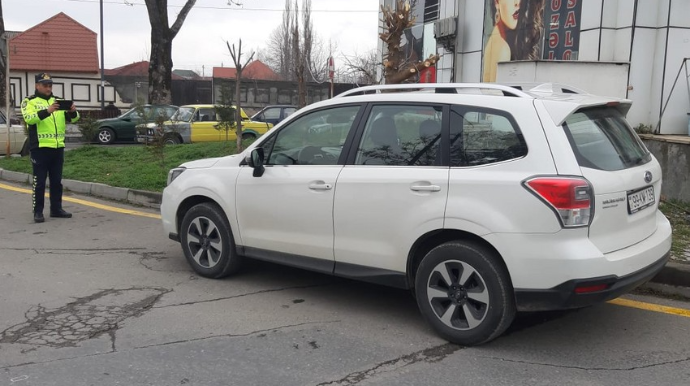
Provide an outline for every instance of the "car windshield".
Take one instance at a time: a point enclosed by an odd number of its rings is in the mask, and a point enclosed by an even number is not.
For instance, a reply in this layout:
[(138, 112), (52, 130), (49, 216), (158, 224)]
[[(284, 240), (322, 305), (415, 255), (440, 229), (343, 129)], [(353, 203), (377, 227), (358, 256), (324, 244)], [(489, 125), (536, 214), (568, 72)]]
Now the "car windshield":
[(177, 111), (171, 118), (172, 121), (180, 121), (189, 122), (193, 116), (195, 109), (191, 107), (182, 107), (177, 110)]
[(622, 114), (617, 109), (599, 107), (580, 110), (567, 118), (563, 126), (580, 165), (584, 167), (609, 171), (620, 170), (651, 162), (651, 155), (642, 142), (629, 125)]
[(124, 118), (129, 117), (138, 109), (135, 107), (125, 112), (118, 117), (116, 118)]

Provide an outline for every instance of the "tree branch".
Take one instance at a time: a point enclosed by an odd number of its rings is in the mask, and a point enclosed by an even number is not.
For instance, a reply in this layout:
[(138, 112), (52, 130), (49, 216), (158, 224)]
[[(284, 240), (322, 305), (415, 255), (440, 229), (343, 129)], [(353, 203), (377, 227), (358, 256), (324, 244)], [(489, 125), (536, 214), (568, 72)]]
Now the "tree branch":
[[(187, 1), (178, 15), (176, 21), (170, 29), (170, 33), (171, 39), (174, 38), (179, 31), (187, 16), (191, 9), (195, 4), (197, 0), (187, 0)], [(165, 11), (167, 12), (167, 8)]]

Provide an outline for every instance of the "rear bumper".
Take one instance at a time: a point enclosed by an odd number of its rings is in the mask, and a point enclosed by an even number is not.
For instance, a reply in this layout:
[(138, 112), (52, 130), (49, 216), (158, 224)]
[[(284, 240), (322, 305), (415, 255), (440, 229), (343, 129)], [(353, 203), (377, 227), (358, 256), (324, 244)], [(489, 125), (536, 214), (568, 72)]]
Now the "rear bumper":
[[(667, 252), (661, 259), (646, 267), (631, 274), (619, 277), (614, 275), (585, 279), (570, 280), (550, 289), (530, 290), (515, 290), (517, 311), (539, 311), (578, 308), (583, 307), (613, 299), (627, 293), (651, 279), (661, 271), (669, 259), (670, 252)], [(606, 285), (606, 289), (589, 293), (576, 293), (575, 288)]]

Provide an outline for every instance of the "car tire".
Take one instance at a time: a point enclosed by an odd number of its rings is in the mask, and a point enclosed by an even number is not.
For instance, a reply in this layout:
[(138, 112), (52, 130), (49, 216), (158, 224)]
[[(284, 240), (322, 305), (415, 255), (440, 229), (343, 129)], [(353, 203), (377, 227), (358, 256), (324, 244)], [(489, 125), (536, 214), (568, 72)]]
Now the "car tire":
[(211, 203), (201, 203), (191, 208), (185, 215), (181, 223), (180, 236), (182, 248), (188, 262), (199, 275), (209, 278), (218, 279), (228, 276), (238, 271), (241, 265), (241, 259), (237, 254), (234, 240), (229, 223), (222, 210), (218, 205)]
[(465, 241), (452, 241), (441, 244), (429, 251), (418, 267), (415, 279), (415, 297), (423, 317), (440, 336), (453, 343), (469, 346), (488, 342), (499, 336), (510, 326), (515, 316), (516, 310), (513, 290), (508, 273), (494, 252), (476, 243)]
[(96, 138), (97, 142), (104, 145), (111, 144), (115, 141), (115, 135), (114, 131), (110, 128), (106, 127), (102, 127), (104, 128), (99, 128), (98, 131)]
[(174, 135), (167, 135), (164, 139), (163, 143), (166, 145), (177, 145), (181, 143), (181, 142), (178, 136)]
[(243, 140), (247, 140), (249, 139), (254, 140), (256, 139), (256, 135), (253, 133), (244, 133), (242, 134), (242, 138)]

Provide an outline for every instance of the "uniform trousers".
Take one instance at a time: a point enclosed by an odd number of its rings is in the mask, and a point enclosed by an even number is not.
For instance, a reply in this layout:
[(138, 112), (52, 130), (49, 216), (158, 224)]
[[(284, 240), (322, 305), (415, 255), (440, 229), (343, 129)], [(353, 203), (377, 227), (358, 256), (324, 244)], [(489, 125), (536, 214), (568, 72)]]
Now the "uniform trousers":
[(64, 160), (64, 148), (39, 148), (31, 150), (31, 159), (33, 170), (33, 190), (32, 197), (34, 213), (42, 213), (44, 208), (44, 201), (46, 182), (47, 177), (50, 183), (50, 207), (51, 213), (59, 212), (62, 208), (62, 203), (63, 187), (61, 182)]

